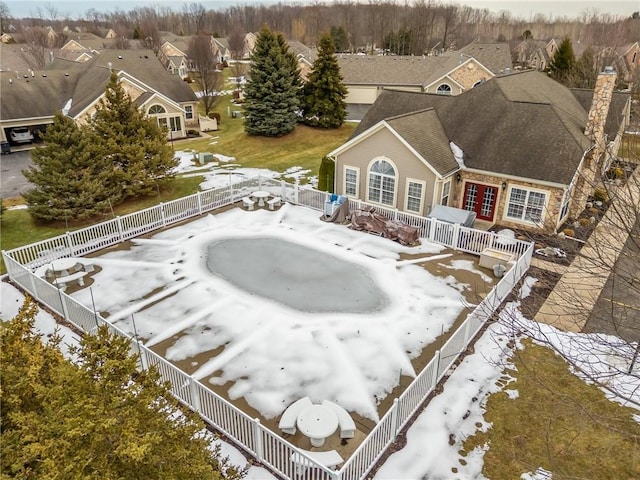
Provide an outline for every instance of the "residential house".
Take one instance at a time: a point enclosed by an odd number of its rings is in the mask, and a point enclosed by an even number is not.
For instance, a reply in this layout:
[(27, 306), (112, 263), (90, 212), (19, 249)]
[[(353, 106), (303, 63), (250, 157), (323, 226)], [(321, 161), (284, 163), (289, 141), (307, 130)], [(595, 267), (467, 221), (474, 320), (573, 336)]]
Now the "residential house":
[[(190, 63), (187, 56), (188, 46), (188, 42), (184, 40), (174, 40), (173, 42), (165, 41), (161, 46), (158, 53), (158, 57), (163, 65), (170, 73), (179, 75), (178, 76), (182, 79), (186, 78), (190, 69)], [(175, 45), (179, 44), (181, 48)]]
[(553, 231), (584, 208), (590, 184), (605, 147), (603, 142), (617, 143), (629, 119), (630, 99), (628, 94), (613, 93), (616, 72), (599, 75), (596, 91), (575, 93), (540, 72), (529, 71), (500, 76), (458, 96), (448, 96), (408, 91), (385, 89), (346, 143), (328, 154), (335, 160), (335, 192), (378, 205), (425, 216), (438, 204), (476, 211), (477, 219), (487, 227), (496, 223), (507, 226)]
[(338, 55), (338, 59), (344, 84), (348, 92), (345, 100), (347, 104), (348, 118), (352, 120), (361, 119), (383, 90), (389, 87), (407, 91), (448, 95), (458, 95), (492, 78), (499, 73), (511, 70), (512, 66), (508, 44), (490, 43), (473, 43), (458, 51), (445, 53), (438, 56), (390, 56)]
[(58, 58), (45, 70), (36, 72), (32, 71), (17, 75), (13, 72), (0, 72), (0, 139), (6, 141), (10, 129), (17, 126), (27, 126), (33, 131), (43, 130), (51, 122), (56, 111), (60, 110), (78, 122), (86, 122), (92, 116), (99, 101), (104, 95), (111, 71), (117, 72), (120, 81), (133, 100), (147, 115), (156, 119), (157, 123), (168, 128), (168, 139), (186, 138), (188, 128), (196, 128), (199, 122), (196, 115), (198, 100), (189, 86), (178, 77), (167, 72), (151, 50), (120, 50), (107, 49), (83, 64)]
[(83, 45), (78, 41), (72, 39), (55, 52), (55, 57), (70, 60), (76, 62), (84, 62), (89, 60), (99, 54), (98, 51), (88, 48)]
[(312, 69), (314, 61), (317, 57), (317, 49), (309, 47), (300, 42), (288, 40), (288, 45), (290, 52), (296, 57), (301, 78), (306, 81)]

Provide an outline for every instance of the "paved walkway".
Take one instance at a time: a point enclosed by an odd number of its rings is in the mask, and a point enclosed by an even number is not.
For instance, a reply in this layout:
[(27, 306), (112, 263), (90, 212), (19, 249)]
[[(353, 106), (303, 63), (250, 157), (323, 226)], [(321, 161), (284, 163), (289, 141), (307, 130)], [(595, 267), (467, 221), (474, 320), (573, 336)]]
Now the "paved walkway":
[(616, 198), (593, 232), (588, 241), (560, 279), (535, 317), (536, 321), (546, 323), (566, 331), (577, 332), (582, 331), (614, 266), (620, 252), (623, 248), (635, 223), (640, 203), (640, 169), (638, 167), (627, 183), (628, 188), (617, 188), (613, 194)]

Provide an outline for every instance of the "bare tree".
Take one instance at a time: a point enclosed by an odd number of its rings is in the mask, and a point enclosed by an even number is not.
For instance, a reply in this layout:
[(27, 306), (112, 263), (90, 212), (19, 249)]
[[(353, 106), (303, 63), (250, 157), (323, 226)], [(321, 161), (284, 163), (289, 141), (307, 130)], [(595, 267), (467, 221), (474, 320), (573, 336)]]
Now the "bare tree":
[(201, 101), (206, 115), (209, 115), (218, 99), (217, 94), (223, 83), (222, 73), (216, 69), (216, 62), (212, 54), (210, 43), (210, 36), (206, 35), (195, 35), (190, 40), (188, 50), (188, 57), (195, 67), (197, 74), (195, 79), (201, 93)]
[(239, 60), (243, 58), (245, 46), (245, 36), (244, 32), (239, 24), (233, 26), (231, 31), (228, 37), (228, 42), (231, 58), (235, 60)]
[(9, 25), (11, 19), (10, 12), (8, 5), (4, 1), (0, 1), (0, 34), (5, 32)]

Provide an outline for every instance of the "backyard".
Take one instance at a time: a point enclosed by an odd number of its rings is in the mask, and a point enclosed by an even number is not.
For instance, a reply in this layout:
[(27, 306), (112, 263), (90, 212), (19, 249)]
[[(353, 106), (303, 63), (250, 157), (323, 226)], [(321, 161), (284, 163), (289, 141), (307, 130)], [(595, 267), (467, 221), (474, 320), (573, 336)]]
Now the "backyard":
[[(355, 419), (358, 431), (355, 440), (341, 443), (337, 434), (327, 442), (346, 458), (388, 409), (393, 399), (401, 393), (470, 310), (496, 283), (489, 270), (478, 269), (476, 258), (424, 241), (417, 247), (406, 247), (390, 240), (321, 221), (318, 211), (286, 204), (276, 211), (231, 208), (143, 238), (135, 239), (91, 257), (96, 270), (85, 281), (85, 287), (69, 289), (72, 296), (129, 334), (137, 333), (143, 343), (277, 433), (278, 418), (289, 404), (305, 395), (318, 402), (331, 400), (348, 410)], [(307, 449), (309, 439), (298, 434), (289, 440)]]

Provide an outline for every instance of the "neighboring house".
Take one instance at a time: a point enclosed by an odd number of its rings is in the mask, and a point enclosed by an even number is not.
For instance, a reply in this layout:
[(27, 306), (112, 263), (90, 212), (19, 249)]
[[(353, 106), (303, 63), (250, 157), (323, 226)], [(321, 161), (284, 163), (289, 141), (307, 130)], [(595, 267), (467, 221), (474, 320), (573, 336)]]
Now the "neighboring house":
[[(385, 87), (423, 93), (435, 93), (443, 95), (458, 95), (492, 78), (499, 73), (508, 72), (512, 66), (508, 44), (489, 44), (473, 43), (456, 52), (450, 52), (437, 56), (384, 56), (338, 55), (339, 62), (344, 84), (348, 91), (346, 98), (348, 118), (352, 120), (361, 119)], [(479, 56), (489, 63), (491, 67), (486, 66), (475, 55)]]
[(371, 203), (425, 216), (438, 204), (456, 207), (476, 212), (477, 219), (489, 226), (496, 223), (507, 226), (553, 231), (584, 208), (590, 184), (596, 170), (595, 163), (603, 161), (604, 142), (618, 142), (629, 119), (630, 99), (628, 94), (612, 93), (616, 74), (601, 74), (595, 91), (573, 92), (540, 72), (529, 71), (498, 77), (456, 97), (395, 90), (384, 90), (347, 142), (328, 154), (335, 160), (335, 192)]
[[(229, 39), (227, 37), (221, 38), (216, 38), (212, 37), (211, 44), (212, 53), (216, 59), (217, 63), (229, 62), (232, 58), (233, 51), (232, 53), (229, 43)], [(257, 37), (254, 33), (249, 32), (245, 34), (243, 44), (243, 50), (240, 60), (246, 60), (250, 58), (253, 51), (254, 50)]]
[(306, 81), (312, 69), (314, 61), (317, 57), (317, 49), (309, 47), (297, 41), (290, 41), (287, 43), (292, 54), (296, 57), (301, 78)]
[(622, 80), (627, 83), (635, 81), (637, 82), (640, 71), (640, 46), (638, 42), (634, 42), (620, 47), (605, 47), (601, 48), (596, 51), (596, 57), (599, 64), (610, 65), (615, 65), (616, 69), (619, 73)]
[(180, 49), (172, 42), (166, 41), (161, 46), (158, 53), (158, 57), (163, 65), (170, 73), (178, 75), (182, 80), (188, 76), (189, 67), (189, 63), (186, 52), (188, 48), (183, 47), (184, 51)]
[(76, 40), (69, 40), (66, 44), (61, 47), (55, 54), (56, 57), (77, 62), (84, 62), (89, 60), (99, 54), (96, 50), (87, 48)]
[(126, 91), (137, 105), (149, 116), (155, 118), (160, 125), (167, 127), (169, 140), (187, 137), (187, 128), (197, 128), (197, 97), (185, 82), (167, 72), (151, 50), (117, 50), (107, 49), (83, 64), (57, 58), (45, 71), (22, 73), (17, 79), (14, 72), (0, 73), (0, 139), (5, 141), (10, 129), (17, 126), (28, 126), (32, 131), (43, 130), (51, 122), (56, 111), (61, 110), (79, 123), (85, 122), (94, 114), (97, 103), (103, 96), (112, 69), (116, 72)]

